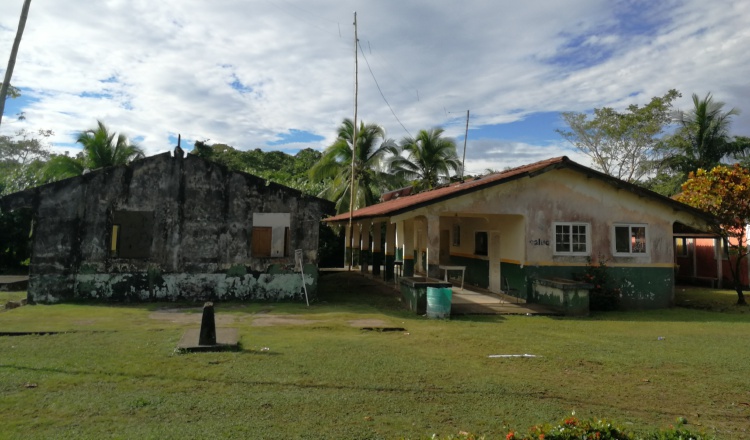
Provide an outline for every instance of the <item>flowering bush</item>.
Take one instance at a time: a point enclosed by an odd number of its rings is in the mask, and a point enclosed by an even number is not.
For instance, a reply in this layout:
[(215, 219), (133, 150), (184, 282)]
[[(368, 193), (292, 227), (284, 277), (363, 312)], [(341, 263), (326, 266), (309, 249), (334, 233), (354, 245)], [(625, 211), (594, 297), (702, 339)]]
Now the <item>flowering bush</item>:
[(614, 286), (614, 282), (611, 277), (608, 271), (607, 260), (601, 256), (597, 265), (589, 257), (586, 271), (579, 277), (580, 281), (593, 285), (589, 295), (589, 309), (602, 311), (611, 310), (617, 310), (619, 306), (621, 291), (619, 288)]
[(601, 440), (630, 440), (633, 438), (621, 428), (614, 425), (610, 422), (603, 420), (582, 421), (573, 416), (565, 419), (557, 425), (538, 425), (531, 428), (527, 436), (517, 438), (527, 440)]
[[(685, 429), (671, 427), (666, 430), (641, 435), (628, 432), (623, 428), (605, 420), (581, 420), (572, 415), (556, 425), (547, 424), (532, 426), (527, 434), (523, 434), (510, 429), (503, 440), (711, 440), (714, 438), (701, 434), (694, 434)], [(456, 436), (443, 437), (450, 440), (458, 439), (463, 440), (489, 440), (494, 437), (479, 436), (463, 431)], [(432, 438), (437, 439), (437, 435)]]

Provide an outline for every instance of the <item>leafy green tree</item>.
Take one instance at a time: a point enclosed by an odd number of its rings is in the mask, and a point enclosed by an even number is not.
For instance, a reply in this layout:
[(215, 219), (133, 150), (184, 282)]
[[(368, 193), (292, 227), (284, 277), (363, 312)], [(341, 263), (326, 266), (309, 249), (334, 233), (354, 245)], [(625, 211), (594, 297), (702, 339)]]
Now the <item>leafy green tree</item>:
[[(378, 125), (361, 123), (357, 133), (356, 147), (352, 148), (354, 133), (354, 125), (351, 119), (345, 119), (339, 128), (336, 141), (324, 151), (320, 160), (311, 168), (309, 176), (313, 181), (325, 181), (325, 189), (318, 195), (335, 202), (338, 213), (349, 211), (352, 180), (354, 180), (354, 209), (376, 204), (381, 191), (395, 187), (397, 180), (383, 169), (384, 158), (395, 150), (396, 144), (390, 139), (386, 139), (384, 129)], [(352, 155), (354, 155), (354, 175), (352, 175)]]
[(45, 183), (42, 170), (45, 162), (49, 156), (48, 147), (43, 140), (54, 133), (50, 130), (40, 130), (35, 134), (25, 130), (20, 130), (13, 136), (0, 136), (0, 195), (12, 193)]
[[(10, 84), (9, 83), (8, 88), (6, 95), (6, 99), (13, 98), (17, 98), (21, 96), (21, 93), (19, 89)], [(4, 82), (0, 82), (0, 87), (2, 87)]]
[(389, 168), (396, 176), (411, 182), (417, 190), (432, 189), (440, 184), (448, 181), (451, 172), (457, 173), (461, 167), (461, 162), (457, 155), (455, 141), (441, 136), (445, 131), (441, 128), (434, 128), (429, 130), (420, 130), (416, 137), (405, 137), (401, 142), (398, 149), (393, 149), (394, 156), (389, 159)]
[(203, 141), (196, 141), (194, 144), (194, 149), (190, 153), (198, 156), (208, 160), (212, 160), (213, 153), (213, 149), (208, 143), (208, 139)]
[(746, 227), (750, 221), (750, 171), (736, 164), (732, 167), (719, 165), (708, 171), (700, 169), (690, 174), (688, 179), (682, 187), (682, 192), (675, 197), (679, 201), (709, 213), (716, 217), (716, 222), (711, 225), (713, 232), (720, 236), (724, 244), (724, 248), (730, 257), (730, 270), (739, 305), (746, 305), (741, 279), (742, 262), (748, 256), (748, 238), (746, 234)]
[[(0, 136), (0, 196), (23, 190), (44, 183), (42, 172), (49, 153), (43, 139), (53, 134), (48, 130), (41, 130), (35, 134), (22, 130), (11, 136)], [(27, 266), (30, 253), (30, 236), (32, 212), (24, 208), (11, 212), (0, 211), (0, 273), (22, 273), (27, 272)]]
[(680, 192), (681, 186), (685, 180), (685, 175), (681, 173), (662, 169), (652, 176), (645, 180), (636, 183), (643, 187), (670, 198)]
[(195, 147), (190, 153), (221, 164), (232, 170), (246, 172), (263, 178), (301, 191), (306, 194), (317, 195), (324, 189), (322, 181), (311, 180), (308, 176), (309, 169), (321, 158), (322, 153), (309, 148), (299, 151), (295, 156), (279, 151), (265, 152), (259, 149), (245, 151), (239, 150), (225, 144), (219, 144), (209, 145), (207, 141), (196, 141)]
[(19, 209), (11, 212), (0, 211), (0, 273), (17, 273), (19, 274), (28, 272), (28, 262), (31, 253), (31, 249), (29, 237), (31, 228), (32, 212), (30, 209)]
[(307, 148), (299, 151), (295, 156), (295, 160), (293, 172), (296, 175), (306, 175), (309, 171), (322, 157), (322, 153), (318, 151), (311, 148)]
[(49, 160), (47, 168), (47, 177), (59, 179), (83, 174), (85, 169), (94, 169), (125, 164), (144, 157), (144, 151), (136, 145), (129, 142), (127, 136), (111, 132), (101, 121), (97, 121), (97, 128), (87, 130), (80, 133), (75, 141), (83, 146), (83, 151), (75, 157), (64, 155), (55, 155)]
[(661, 97), (654, 97), (646, 106), (630, 105), (623, 113), (607, 107), (595, 109), (591, 119), (586, 113), (563, 112), (562, 117), (569, 127), (569, 130), (555, 130), (563, 137), (592, 159), (594, 167), (607, 174), (629, 182), (636, 182), (654, 170), (655, 149), (665, 128), (671, 121), (670, 114), (673, 100), (682, 95), (674, 88)]

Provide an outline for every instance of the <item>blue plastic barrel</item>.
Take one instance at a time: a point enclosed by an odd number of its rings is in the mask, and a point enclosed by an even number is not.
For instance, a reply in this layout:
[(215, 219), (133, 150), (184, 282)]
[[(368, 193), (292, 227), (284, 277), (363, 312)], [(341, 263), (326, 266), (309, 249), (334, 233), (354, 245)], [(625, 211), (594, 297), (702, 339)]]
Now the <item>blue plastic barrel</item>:
[(426, 297), (427, 303), (426, 308), (427, 318), (442, 319), (450, 317), (452, 296), (452, 289), (450, 288), (427, 287)]

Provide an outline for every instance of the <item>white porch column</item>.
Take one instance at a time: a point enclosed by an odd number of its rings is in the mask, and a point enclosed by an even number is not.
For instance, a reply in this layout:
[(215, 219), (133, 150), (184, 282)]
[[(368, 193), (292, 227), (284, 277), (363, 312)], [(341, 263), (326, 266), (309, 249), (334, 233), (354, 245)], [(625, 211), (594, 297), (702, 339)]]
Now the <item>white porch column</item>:
[[(410, 219), (399, 223), (397, 231), (399, 232), (403, 231), (403, 234), (398, 234), (399, 241), (403, 250), (403, 275), (410, 277), (414, 275), (414, 268), (415, 262), (414, 258), (415, 244), (415, 230), (413, 220)], [(403, 229), (401, 226), (403, 223)]]
[(361, 241), (360, 260), (361, 272), (365, 273), (369, 271), (370, 261), (370, 249), (371, 239), (370, 233), (372, 222), (370, 219), (362, 221), (361, 226)]
[(384, 262), (383, 257), (383, 250), (381, 242), (382, 240), (382, 234), (383, 222), (374, 222), (372, 228), (372, 252), (371, 256), (372, 272), (373, 275), (378, 276), (381, 274), (381, 266)]
[(361, 237), (360, 230), (361, 226), (359, 222), (354, 223), (353, 227), (352, 254), (352, 266), (357, 266), (360, 262)]
[(427, 241), (426, 245), (427, 253), (427, 276), (434, 278), (439, 278), (440, 274), (439, 266), (440, 244), (440, 217), (437, 215), (426, 215), (427, 222), (426, 223), (427, 229), (426, 233)]
[(394, 278), (394, 265), (396, 253), (395, 251), (396, 243), (396, 224), (389, 221), (386, 224), (386, 232), (385, 265), (385, 273), (384, 275), (386, 280), (390, 280)]

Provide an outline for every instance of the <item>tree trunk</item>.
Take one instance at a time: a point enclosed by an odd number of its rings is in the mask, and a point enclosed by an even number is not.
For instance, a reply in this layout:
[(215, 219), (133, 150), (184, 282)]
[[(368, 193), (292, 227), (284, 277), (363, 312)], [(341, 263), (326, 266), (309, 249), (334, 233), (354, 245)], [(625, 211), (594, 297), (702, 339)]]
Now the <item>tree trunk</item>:
[(0, 124), (1, 124), (4, 111), (5, 101), (8, 89), (12, 75), (20, 43), (27, 19), (29, 9), (31, 0), (25, 0), (22, 9), (16, 36), (12, 48), (5, 75), (4, 80), (0, 89)]
[(741, 287), (738, 287), (736, 290), (738, 297), (737, 305), (744, 305), (746, 306), (747, 304)]
[(743, 252), (743, 243), (745, 242), (744, 235), (739, 237), (739, 242), (737, 256), (733, 265), (732, 263), (731, 256), (729, 252), (728, 237), (723, 238), (729, 264), (730, 270), (732, 273), (734, 287), (738, 295), (737, 305), (747, 305), (747, 303), (744, 296), (742, 284), (742, 262), (747, 255), (747, 251)]

